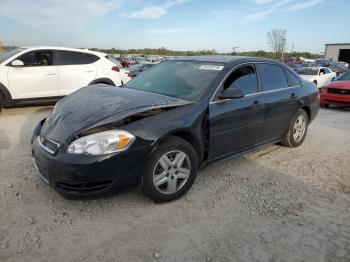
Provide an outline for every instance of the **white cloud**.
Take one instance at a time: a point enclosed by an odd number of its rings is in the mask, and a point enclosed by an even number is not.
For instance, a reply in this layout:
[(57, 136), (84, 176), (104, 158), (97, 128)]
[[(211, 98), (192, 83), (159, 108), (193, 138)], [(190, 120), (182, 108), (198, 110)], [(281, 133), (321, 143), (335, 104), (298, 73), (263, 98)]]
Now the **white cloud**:
[(155, 35), (166, 35), (179, 33), (192, 30), (194, 28), (189, 28), (189, 27), (187, 28), (165, 28), (151, 29), (146, 31), (147, 33)]
[(323, 0), (313, 0), (311, 1), (306, 1), (301, 3), (297, 3), (288, 7), (286, 10), (289, 11), (296, 11), (313, 7), (325, 1)]
[(268, 11), (264, 11), (251, 14), (244, 16), (241, 17), (239, 21), (240, 24), (245, 24), (257, 22), (264, 19), (265, 18), (273, 11), (266, 10)]
[(129, 14), (128, 17), (132, 18), (147, 19), (156, 19), (163, 15), (167, 12), (165, 8), (164, 7), (156, 6), (149, 6), (151, 7), (146, 7), (139, 11), (136, 11)]
[(131, 13), (126, 15), (127, 17), (141, 19), (156, 19), (166, 14), (168, 9), (176, 5), (177, 5), (188, 2), (190, 0), (168, 0), (163, 4), (161, 5), (147, 6), (142, 9), (138, 11), (132, 12)]
[(101, 17), (114, 10), (122, 6), (127, 1), (125, 0), (56, 0), (47, 1), (43, 0), (33, 0), (29, 1), (25, 0), (13, 0), (9, 1), (0, 1), (0, 17), (8, 17), (18, 21), (28, 26), (44, 30), (67, 31), (74, 31), (82, 29), (95, 19)]
[(279, 14), (285, 12), (292, 12), (301, 10), (313, 7), (319, 4), (323, 4), (326, 0), (252, 0), (254, 5), (247, 5), (243, 7), (237, 8), (237, 10), (244, 10), (244, 12), (240, 11), (235, 11), (234, 9), (230, 9), (218, 10), (212, 12), (217, 17), (234, 17), (235, 23), (240, 24), (246, 24), (255, 23), (262, 20), (266, 19), (271, 16), (275, 14)]

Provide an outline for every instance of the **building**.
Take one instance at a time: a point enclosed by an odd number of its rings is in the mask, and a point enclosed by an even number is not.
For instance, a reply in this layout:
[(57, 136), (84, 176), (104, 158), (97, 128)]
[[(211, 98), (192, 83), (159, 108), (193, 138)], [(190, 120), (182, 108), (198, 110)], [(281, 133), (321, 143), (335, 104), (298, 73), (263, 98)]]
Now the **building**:
[(325, 52), (324, 56), (326, 60), (327, 59), (334, 61), (338, 61), (350, 63), (350, 43), (338, 43), (336, 44), (326, 44), (325, 47)]

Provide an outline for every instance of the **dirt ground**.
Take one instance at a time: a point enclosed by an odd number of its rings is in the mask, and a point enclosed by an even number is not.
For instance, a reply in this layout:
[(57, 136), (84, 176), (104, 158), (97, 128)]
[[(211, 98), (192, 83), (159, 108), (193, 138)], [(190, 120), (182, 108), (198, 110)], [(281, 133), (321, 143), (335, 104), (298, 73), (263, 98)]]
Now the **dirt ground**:
[(35, 124), (50, 112), (50, 107), (5, 109), (0, 115), (0, 261), (211, 261), (350, 261), (350, 110), (330, 108), (321, 110), (317, 118), (310, 126), (308, 136), (302, 146), (292, 149), (276, 145), (250, 155), (209, 167), (199, 173), (196, 183), (186, 196), (174, 202), (165, 204), (155, 204), (148, 200), (136, 189), (118, 195), (112, 198), (87, 201), (66, 201), (40, 180), (32, 164), (30, 144), (30, 137)]

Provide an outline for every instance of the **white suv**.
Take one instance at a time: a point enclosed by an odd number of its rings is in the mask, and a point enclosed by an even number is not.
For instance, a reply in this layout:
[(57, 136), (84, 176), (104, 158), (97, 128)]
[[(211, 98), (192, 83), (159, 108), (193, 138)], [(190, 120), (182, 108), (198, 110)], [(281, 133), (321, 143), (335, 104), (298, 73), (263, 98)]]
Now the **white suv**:
[(23, 104), (43, 102), (50, 103), (57, 101), (61, 97), (68, 95), (78, 89), (91, 84), (102, 83), (119, 86), (130, 80), (129, 72), (122, 69), (114, 63), (113, 57), (103, 53), (80, 49), (56, 47), (24, 47), (0, 54), (0, 111), (3, 106), (9, 106)]

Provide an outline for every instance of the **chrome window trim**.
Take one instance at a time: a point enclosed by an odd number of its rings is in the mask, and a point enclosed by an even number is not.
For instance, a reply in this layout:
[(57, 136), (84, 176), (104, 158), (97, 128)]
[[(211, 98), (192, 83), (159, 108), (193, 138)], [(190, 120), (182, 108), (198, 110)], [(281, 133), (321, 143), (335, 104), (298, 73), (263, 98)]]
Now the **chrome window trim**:
[[(41, 136), (37, 136), (37, 141), (40, 146), (41, 147), (48, 152), (53, 155), (56, 153), (56, 152), (51, 149), (47, 147), (42, 143), (40, 137), (41, 139)], [(57, 143), (51, 140), (47, 139), (45, 139), (56, 145), (58, 150), (59, 146), (60, 148), (60, 144)]]
[[(216, 104), (216, 103), (230, 100), (234, 100), (232, 99), (226, 99), (222, 100), (214, 101), (214, 99), (219, 89), (230, 74), (236, 69), (241, 66), (255, 64), (269, 64), (277, 66), (280, 66), (276, 63), (268, 62), (246, 62), (237, 65), (229, 71), (229, 72), (225, 77), (220, 83), (216, 89), (213, 95), (210, 100), (209, 104)], [(282, 88), (273, 90), (258, 92), (246, 95), (242, 98), (258, 94), (262, 94), (278, 92), (282, 90), (285, 90), (298, 87), (302, 86), (300, 85), (296, 85), (298, 86), (286, 87)], [(288, 83), (288, 78), (286, 75), (287, 81)], [(284, 70), (283, 67), (282, 70)]]

